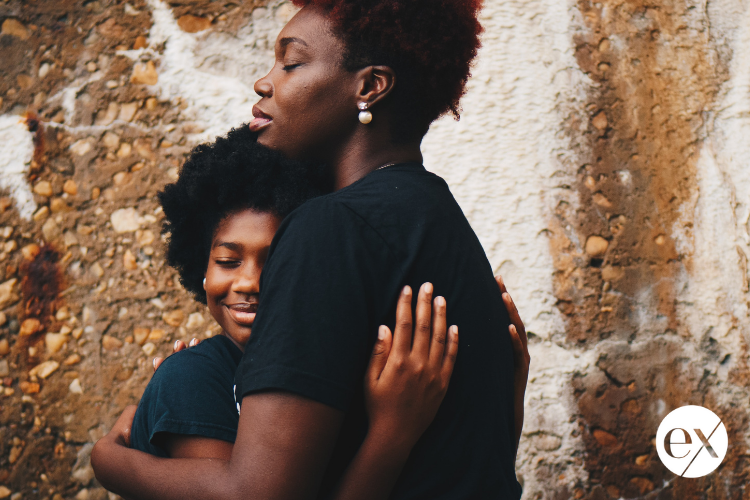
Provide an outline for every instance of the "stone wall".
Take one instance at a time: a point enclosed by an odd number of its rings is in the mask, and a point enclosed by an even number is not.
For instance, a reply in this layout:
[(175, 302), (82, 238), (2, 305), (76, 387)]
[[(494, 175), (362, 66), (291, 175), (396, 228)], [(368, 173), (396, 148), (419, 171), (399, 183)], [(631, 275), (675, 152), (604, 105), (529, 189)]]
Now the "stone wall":
[[(487, 31), (458, 123), (447, 117), (434, 125), (424, 142), (426, 166), (447, 179), (481, 240), (495, 269), (503, 274), (529, 327), (532, 364), (526, 404), (527, 418), (517, 465), (527, 499), (687, 498), (746, 499), (750, 367), (747, 363), (750, 235), (750, 4), (745, 0), (602, 0), (486, 0), (482, 18)], [(91, 444), (108, 429), (124, 405), (136, 402), (151, 373), (151, 357), (169, 352), (172, 340), (213, 335), (217, 330), (204, 308), (192, 302), (164, 263), (158, 207), (153, 195), (175, 176), (190, 147), (247, 121), (254, 101), (252, 83), (268, 69), (276, 33), (295, 11), (288, 3), (239, 0), (0, 0), (0, 380), (0, 498), (106, 498), (87, 465)], [(707, 405), (723, 419), (729, 433), (730, 447), (722, 467), (703, 479), (678, 479), (659, 463), (653, 442), (659, 422), (672, 409), (687, 404)]]

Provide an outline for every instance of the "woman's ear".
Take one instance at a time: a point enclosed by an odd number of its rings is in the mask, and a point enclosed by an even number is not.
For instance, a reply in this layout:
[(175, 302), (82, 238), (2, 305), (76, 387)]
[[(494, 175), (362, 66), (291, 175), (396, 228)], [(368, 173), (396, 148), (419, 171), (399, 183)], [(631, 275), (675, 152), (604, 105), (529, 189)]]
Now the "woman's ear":
[(359, 71), (360, 82), (360, 87), (357, 98), (358, 103), (364, 102), (370, 107), (382, 100), (391, 93), (396, 83), (396, 75), (392, 68), (385, 66), (369, 66)]

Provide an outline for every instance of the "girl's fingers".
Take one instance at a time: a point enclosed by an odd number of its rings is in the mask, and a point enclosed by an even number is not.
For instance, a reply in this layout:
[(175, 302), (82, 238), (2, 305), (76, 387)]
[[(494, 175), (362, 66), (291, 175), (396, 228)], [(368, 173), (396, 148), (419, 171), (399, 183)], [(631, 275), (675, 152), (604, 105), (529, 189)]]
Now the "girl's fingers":
[(509, 330), (511, 338), (514, 356), (514, 365), (517, 367), (523, 367), (524, 371), (528, 371), (528, 368), (530, 359), (527, 346), (523, 341), (522, 337), (519, 333), (514, 325), (510, 325)]
[(157, 357), (156, 356), (153, 360), (153, 364), (154, 372), (156, 371), (163, 362), (165, 358)]
[(396, 322), (393, 334), (393, 348), (394, 354), (401, 356), (408, 356), (411, 349), (412, 339), (412, 312), (411, 308), (412, 296), (412, 291), (410, 287), (406, 286), (399, 297), (397, 305), (396, 316)]
[(507, 291), (501, 295), (508, 311), (512, 325), (514, 325), (519, 333), (519, 337), (522, 341), (525, 348), (528, 340), (523, 322), (520, 317), (519, 313), (512, 298)]
[(390, 329), (384, 325), (380, 325), (377, 339), (374, 345), (370, 361), (367, 370), (367, 375), (366, 379), (372, 383), (378, 380), (382, 373), (386, 365), (392, 345), (392, 335)]
[(509, 327), (510, 336), (511, 338), (514, 355), (514, 360), (516, 361), (516, 365), (518, 365), (518, 362), (522, 360), (525, 351), (523, 342), (521, 339), (515, 326), (511, 324)]
[(456, 361), (458, 349), (458, 327), (454, 325), (449, 328), (441, 372), (443, 379), (447, 383), (450, 379)]
[(443, 361), (448, 334), (447, 330), (446, 309), (446, 300), (442, 297), (438, 297), (434, 299), (434, 304), (432, 312), (432, 338), (429, 355), (429, 361), (432, 366), (439, 367)]
[(501, 294), (507, 293), (507, 290), (503, 279), (501, 275), (496, 275), (495, 278), (496, 283), (497, 283), (500, 290)]
[(414, 330), (414, 337), (412, 351), (426, 361), (429, 356), (431, 333), (432, 311), (432, 303), (433, 285), (430, 283), (424, 283), (420, 289), (417, 302), (416, 311), (416, 322)]
[(173, 346), (173, 353), (175, 353), (183, 350), (187, 348), (186, 344), (181, 340), (176, 340)]

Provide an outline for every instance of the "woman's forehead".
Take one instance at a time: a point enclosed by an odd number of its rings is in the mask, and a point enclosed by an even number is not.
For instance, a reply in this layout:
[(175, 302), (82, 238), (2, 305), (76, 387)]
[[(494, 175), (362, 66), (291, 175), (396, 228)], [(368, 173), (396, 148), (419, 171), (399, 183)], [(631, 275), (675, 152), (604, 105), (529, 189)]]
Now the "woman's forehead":
[(330, 22), (327, 18), (322, 10), (313, 6), (306, 6), (297, 13), (285, 26), (278, 35), (276, 43), (278, 49), (284, 49), (288, 46), (295, 44), (304, 47), (320, 49), (338, 49), (339, 41), (332, 33)]

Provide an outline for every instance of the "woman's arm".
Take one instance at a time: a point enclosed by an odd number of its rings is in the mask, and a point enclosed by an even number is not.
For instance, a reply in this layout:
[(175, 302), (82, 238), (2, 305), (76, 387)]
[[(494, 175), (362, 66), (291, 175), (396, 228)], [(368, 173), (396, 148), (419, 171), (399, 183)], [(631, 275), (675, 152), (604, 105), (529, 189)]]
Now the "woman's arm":
[(167, 433), (162, 438), (161, 445), (165, 450), (170, 458), (211, 458), (223, 460), (230, 460), (233, 446), (232, 443), (218, 439), (209, 438), (198, 436)]
[(128, 499), (181, 500), (239, 499), (248, 500), (315, 499), (344, 417), (343, 412), (309, 399), (282, 391), (269, 391), (249, 395), (243, 398), (236, 443), (230, 461), (214, 459), (172, 459), (156, 457), (128, 447), (130, 430), (136, 407), (128, 407), (109, 433), (97, 442), (92, 453), (92, 464), (97, 478), (104, 487)]

